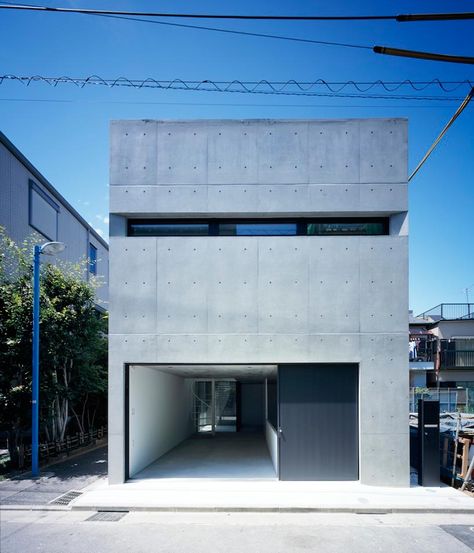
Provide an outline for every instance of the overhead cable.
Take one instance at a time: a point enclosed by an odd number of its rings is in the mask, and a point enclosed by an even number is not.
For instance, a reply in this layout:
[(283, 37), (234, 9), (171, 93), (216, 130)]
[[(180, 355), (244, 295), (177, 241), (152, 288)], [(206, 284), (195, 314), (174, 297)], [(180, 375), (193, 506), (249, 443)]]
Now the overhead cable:
[(474, 64), (474, 57), (462, 56), (457, 56), (442, 54), (407, 50), (381, 46), (374, 46), (372, 50), (376, 53), (417, 59), (436, 61), (466, 64)]
[[(124, 87), (138, 89), (147, 88), (167, 90), (179, 90), (283, 95), (296, 96), (352, 97), (436, 100), (458, 101), (462, 98), (451, 96), (421, 96), (412, 94), (394, 95), (393, 93), (403, 88), (408, 88), (417, 93), (422, 92), (431, 87), (448, 94), (456, 91), (463, 87), (473, 88), (474, 82), (470, 80), (458, 81), (443, 81), (436, 79), (429, 81), (385, 81), (379, 80), (371, 82), (357, 81), (350, 80), (337, 82), (320, 79), (312, 81), (270, 81), (266, 80), (250, 81), (233, 80), (229, 81), (213, 80), (185, 80), (181, 79), (161, 80), (153, 78), (135, 79), (124, 77), (113, 79), (106, 79), (96, 75), (80, 78), (65, 76), (48, 77), (40, 75), (24, 76), (6, 74), (0, 76), (0, 85), (6, 82), (18, 82), (27, 86), (39, 82), (55, 87), (61, 84), (72, 84), (80, 88), (91, 85), (109, 87), (107, 88)], [(367, 94), (367, 92), (378, 88), (383, 89), (383, 94)], [(357, 92), (353, 93), (345, 91), (352, 88)]]
[(355, 105), (327, 103), (303, 103), (299, 104), (285, 103), (260, 103), (210, 102), (190, 102), (148, 101), (118, 100), (99, 100), (44, 98), (22, 98), (0, 97), (0, 102), (33, 103), (83, 104), (103, 104), (110, 105), (115, 104), (138, 105), (158, 105), (181, 106), (243, 107), (276, 108), (278, 107), (311, 109), (314, 108), (325, 108), (338, 109), (342, 108), (351, 109), (404, 109), (418, 109), (422, 108), (431, 109), (451, 109), (451, 105), (428, 104), (430, 105), (416, 104), (388, 104), (361, 104)]
[(447, 13), (410, 14), (390, 15), (261, 15), (239, 14), (213, 14), (191, 13), (149, 12), (107, 10), (43, 6), (39, 5), (35, 6), (22, 4), (0, 4), (1, 9), (64, 13), (110, 15), (117, 15), (147, 17), (173, 18), (204, 19), (247, 20), (284, 21), (360, 21), (389, 20), (401, 22), (440, 21), (465, 20), (474, 19), (474, 12)]
[(409, 182), (417, 173), (441, 140), (448, 130), (465, 109), (473, 97), (474, 95), (474, 87), (473, 87), (463, 101), (456, 111), (447, 123), (422, 159), (418, 164), (414, 171), (411, 174), (408, 179)]
[(273, 39), (296, 42), (330, 46), (351, 48), (372, 50), (372, 46), (349, 43), (345, 43), (312, 39), (305, 38), (254, 32), (219, 28), (179, 23), (173, 23), (166, 21), (162, 21), (123, 16), (102, 14), (88, 14), (88, 15), (113, 18), (119, 20), (132, 21), (151, 24), (155, 24), (165, 26), (208, 31), (221, 33)]

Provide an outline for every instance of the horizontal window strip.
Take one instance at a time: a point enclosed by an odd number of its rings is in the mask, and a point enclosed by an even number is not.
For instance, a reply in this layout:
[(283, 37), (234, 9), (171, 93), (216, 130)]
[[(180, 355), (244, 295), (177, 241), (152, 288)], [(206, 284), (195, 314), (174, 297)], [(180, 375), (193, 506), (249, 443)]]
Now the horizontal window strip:
[(128, 224), (128, 236), (141, 237), (190, 236), (340, 236), (389, 235), (389, 218), (311, 218), (301, 219), (222, 219), (218, 220), (212, 219), (205, 220), (189, 219), (184, 220), (144, 219), (129, 219)]

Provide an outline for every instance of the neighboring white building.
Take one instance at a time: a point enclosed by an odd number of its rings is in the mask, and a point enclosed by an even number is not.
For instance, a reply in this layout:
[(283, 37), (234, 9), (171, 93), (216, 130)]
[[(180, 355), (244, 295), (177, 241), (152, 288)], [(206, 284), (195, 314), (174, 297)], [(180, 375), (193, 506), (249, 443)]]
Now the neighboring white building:
[(423, 382), (410, 383), (415, 386), (442, 387), (446, 388), (467, 387), (474, 388), (474, 303), (442, 303), (410, 320), (410, 350), (414, 350), (414, 355), (410, 352), (410, 373), (419, 373), (424, 365), (429, 366)]
[(45, 241), (62, 241), (67, 247), (57, 257), (73, 263), (83, 260), (88, 260), (88, 267), (84, 276), (87, 280), (91, 274), (100, 276), (103, 284), (97, 291), (98, 307), (107, 310), (108, 294), (108, 244), (81, 216), (13, 144), (0, 131), (0, 224), (15, 242), (20, 243), (34, 233), (43, 237)]
[(251, 427), (255, 448), (232, 454), (244, 464), (266, 440), (268, 463), (274, 478), (286, 480), (359, 480), (366, 485), (409, 486), (407, 317), (408, 307), (407, 124), (405, 119), (369, 119), (365, 120), (257, 120), (113, 121), (111, 129), (110, 215), (111, 280), (110, 291), (109, 410), (109, 483), (140, 477), (147, 466), (146, 478), (165, 474), (160, 458), (174, 447), (175, 466), (206, 467), (205, 441), (195, 450), (190, 436), (196, 433), (227, 431), (225, 444), (246, 444), (236, 438)]

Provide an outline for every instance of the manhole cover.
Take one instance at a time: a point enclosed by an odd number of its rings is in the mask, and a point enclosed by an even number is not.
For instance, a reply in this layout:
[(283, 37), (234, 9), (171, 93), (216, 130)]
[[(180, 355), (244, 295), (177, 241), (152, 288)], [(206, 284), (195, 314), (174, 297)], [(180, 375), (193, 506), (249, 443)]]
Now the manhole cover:
[(128, 512), (110, 511), (99, 511), (85, 520), (88, 521), (98, 521), (113, 522), (121, 520)]
[(79, 491), (77, 491), (72, 490), (50, 501), (50, 504), (59, 505), (69, 505), (69, 503), (78, 497), (83, 493)]

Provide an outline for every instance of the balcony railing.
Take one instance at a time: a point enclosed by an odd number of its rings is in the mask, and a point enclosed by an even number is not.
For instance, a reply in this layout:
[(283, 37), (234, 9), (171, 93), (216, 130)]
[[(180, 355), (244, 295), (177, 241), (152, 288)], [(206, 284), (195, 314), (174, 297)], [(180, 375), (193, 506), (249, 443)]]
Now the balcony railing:
[(435, 321), (444, 320), (474, 319), (474, 303), (443, 303), (417, 315), (418, 318), (427, 319), (431, 319)]
[(437, 340), (432, 334), (410, 334), (409, 358), (410, 362), (433, 362), (434, 360), (437, 349)]
[(440, 351), (440, 369), (467, 368), (474, 369), (474, 350), (456, 350), (452, 351)]

